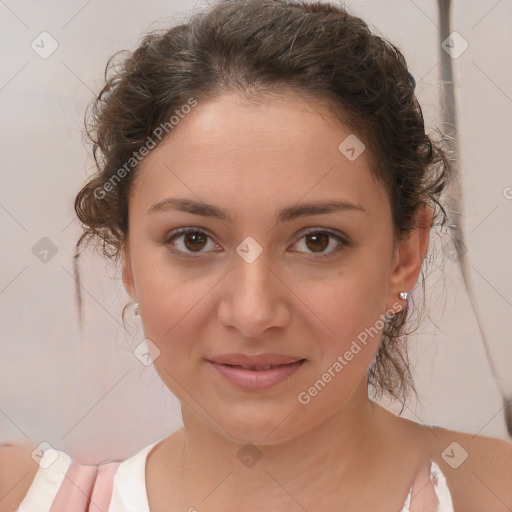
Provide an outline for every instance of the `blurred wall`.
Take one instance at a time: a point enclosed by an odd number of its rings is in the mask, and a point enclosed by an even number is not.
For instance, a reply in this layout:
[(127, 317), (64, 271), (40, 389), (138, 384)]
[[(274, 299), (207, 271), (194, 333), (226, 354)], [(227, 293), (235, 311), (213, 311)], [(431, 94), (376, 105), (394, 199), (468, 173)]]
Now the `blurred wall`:
[[(179, 22), (206, 3), (177, 1), (6, 1), (0, 3), (0, 42), (3, 56), (0, 71), (1, 147), (0, 227), (2, 235), (0, 278), (1, 344), (0, 375), (0, 442), (48, 442), (84, 463), (127, 456), (182, 426), (179, 403), (163, 385), (152, 366), (144, 367), (131, 351), (144, 337), (137, 319), (127, 313), (127, 331), (121, 321), (121, 310), (128, 299), (116, 270), (92, 251), (83, 252), (80, 265), (85, 329), (79, 334), (72, 259), (81, 228), (72, 208), (75, 195), (94, 169), (90, 148), (82, 142), (83, 115), (86, 107), (100, 90), (107, 57), (119, 49), (133, 50), (144, 31)], [(492, 0), (456, 1), (453, 5), (452, 27), (467, 43), (467, 49), (454, 59), (463, 188), (463, 206), (468, 263), (476, 301), (499, 379), (494, 379), (458, 265), (444, 237), (432, 236), (432, 259), (426, 279), (428, 312), (418, 332), (409, 339), (420, 400), (405, 408), (402, 415), (419, 422), (489, 436), (507, 438), (501, 393), (512, 399), (512, 345), (510, 338), (512, 323), (512, 211), (511, 138), (512, 84), (510, 67), (512, 3)], [(353, 0), (345, 5), (401, 48), (417, 81), (417, 92), (429, 130), (440, 124), (440, 50), (437, 2), (416, 0), (371, 1)], [(385, 405), (396, 412), (401, 408), (392, 403)]]

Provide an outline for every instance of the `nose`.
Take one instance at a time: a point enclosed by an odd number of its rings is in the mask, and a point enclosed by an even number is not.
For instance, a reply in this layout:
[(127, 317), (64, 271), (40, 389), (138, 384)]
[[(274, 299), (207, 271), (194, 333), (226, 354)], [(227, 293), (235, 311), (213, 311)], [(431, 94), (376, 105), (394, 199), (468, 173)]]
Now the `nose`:
[(262, 337), (266, 331), (272, 328), (287, 326), (290, 320), (290, 306), (288, 300), (291, 293), (285, 281), (285, 276), (280, 276), (278, 271), (270, 267), (264, 252), (254, 261), (249, 263), (237, 255), (234, 259), (234, 266), (222, 281), (222, 295), (217, 314), (219, 322), (225, 327), (231, 329), (236, 329), (246, 338), (257, 339)]

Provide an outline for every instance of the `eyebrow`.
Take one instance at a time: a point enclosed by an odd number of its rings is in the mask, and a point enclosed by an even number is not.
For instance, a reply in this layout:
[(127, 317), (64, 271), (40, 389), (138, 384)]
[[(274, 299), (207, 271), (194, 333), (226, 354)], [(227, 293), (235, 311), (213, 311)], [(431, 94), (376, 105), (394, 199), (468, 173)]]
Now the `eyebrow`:
[[(326, 201), (303, 203), (287, 207), (278, 212), (276, 218), (279, 223), (289, 221), (303, 216), (318, 215), (342, 211), (358, 211), (365, 212), (365, 210), (361, 205), (344, 200), (328, 200)], [(183, 198), (167, 198), (152, 205), (148, 211), (148, 215), (153, 213), (171, 210), (178, 210), (197, 215), (214, 218), (225, 221), (231, 221), (231, 217), (226, 210), (204, 202)]]

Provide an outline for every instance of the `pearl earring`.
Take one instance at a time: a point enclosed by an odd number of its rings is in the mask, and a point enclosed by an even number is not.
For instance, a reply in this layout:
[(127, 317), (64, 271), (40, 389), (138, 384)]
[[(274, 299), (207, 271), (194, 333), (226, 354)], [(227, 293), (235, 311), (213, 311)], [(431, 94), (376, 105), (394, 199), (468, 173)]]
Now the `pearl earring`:
[(406, 300), (408, 295), (408, 293), (406, 292), (400, 292), (399, 295), (400, 298), (404, 300)]
[(135, 303), (134, 304), (134, 314), (135, 316), (139, 316), (139, 303), (137, 302)]

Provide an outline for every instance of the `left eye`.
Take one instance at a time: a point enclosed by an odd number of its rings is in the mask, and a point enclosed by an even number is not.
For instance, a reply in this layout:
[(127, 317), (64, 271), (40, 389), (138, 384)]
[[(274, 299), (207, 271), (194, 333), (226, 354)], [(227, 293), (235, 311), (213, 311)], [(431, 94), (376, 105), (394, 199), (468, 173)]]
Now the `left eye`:
[[(300, 244), (304, 240), (303, 245), (305, 245), (307, 249), (313, 250), (312, 254), (320, 258), (327, 258), (331, 257), (349, 245), (348, 241), (343, 238), (342, 236), (332, 232), (323, 230), (311, 231), (303, 235), (297, 244)], [(333, 245), (336, 247), (325, 254), (324, 252), (327, 248)], [(333, 239), (336, 243), (332, 244)]]

